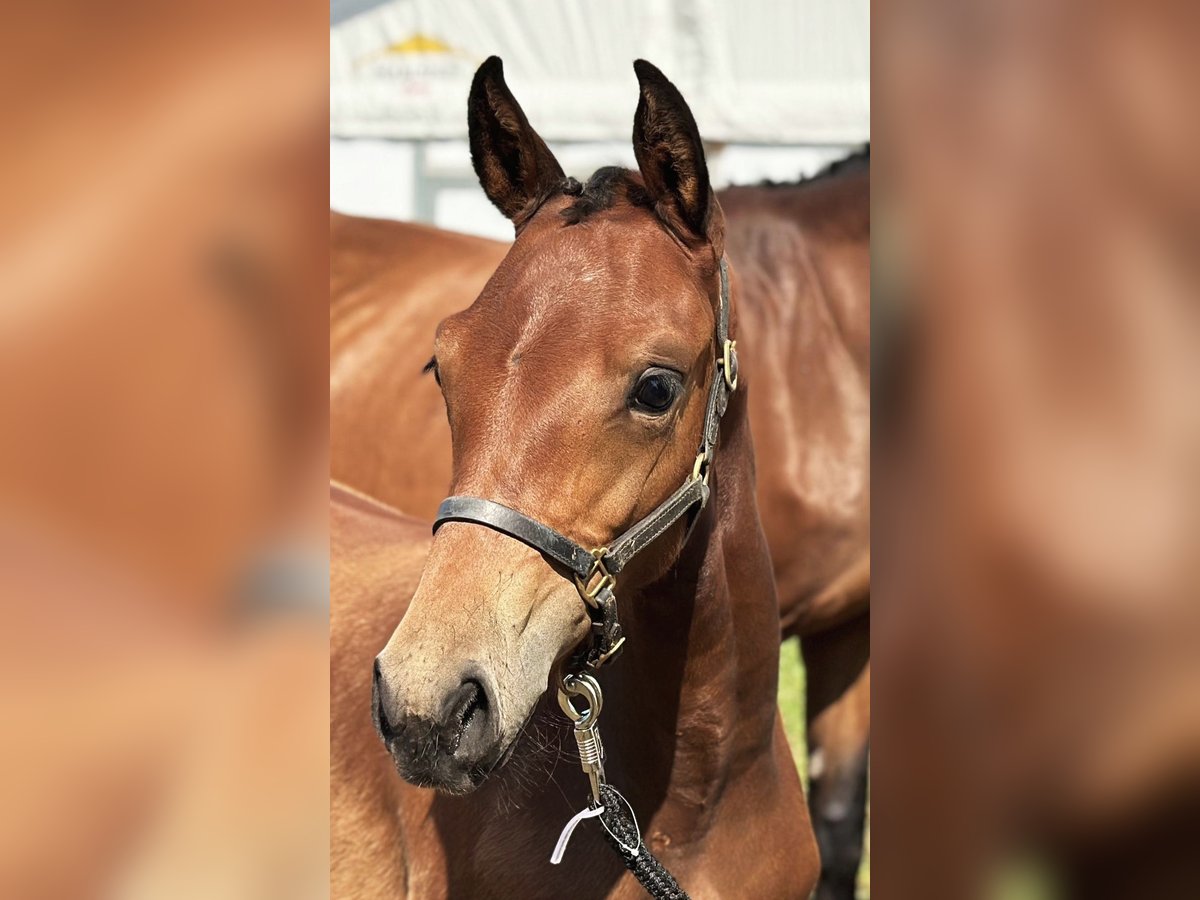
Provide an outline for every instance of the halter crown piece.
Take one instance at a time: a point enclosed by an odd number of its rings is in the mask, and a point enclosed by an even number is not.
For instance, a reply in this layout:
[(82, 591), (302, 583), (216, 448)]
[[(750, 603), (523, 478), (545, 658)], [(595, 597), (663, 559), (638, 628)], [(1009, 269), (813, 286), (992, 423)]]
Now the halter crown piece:
[[(596, 671), (618, 655), (625, 642), (617, 616), (616, 577), (629, 562), (683, 517), (689, 516), (688, 536), (710, 495), (709, 478), (719, 438), (720, 423), (739, 380), (736, 342), (729, 338), (730, 303), (728, 265), (723, 257), (719, 262), (720, 290), (716, 320), (716, 357), (699, 446), (691, 474), (683, 484), (650, 513), (604, 547), (588, 549), (554, 529), (518, 511), (491, 500), (467, 496), (450, 496), (440, 504), (433, 526), (434, 532), (448, 521), (479, 524), (521, 541), (570, 570), (592, 622), (590, 642), (575, 659), (577, 669)], [(586, 670), (565, 677), (559, 691), (559, 704), (573, 723), (583, 770), (591, 783), (590, 815), (599, 816), (611, 844), (645, 888), (655, 897), (688, 897), (643, 845), (635, 823), (613, 799), (621, 796), (604, 781), (604, 753), (596, 724), (602, 701), (599, 683)], [(573, 828), (584, 814), (580, 814), (565, 828), (553, 861), (558, 862)], [(581, 713), (569, 698), (581, 697), (587, 705)]]

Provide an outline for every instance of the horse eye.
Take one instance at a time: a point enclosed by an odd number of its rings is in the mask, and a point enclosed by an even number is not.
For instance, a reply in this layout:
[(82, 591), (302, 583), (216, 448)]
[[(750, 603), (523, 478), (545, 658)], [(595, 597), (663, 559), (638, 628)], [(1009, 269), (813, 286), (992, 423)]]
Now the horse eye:
[(642, 411), (658, 414), (664, 413), (671, 407), (679, 393), (681, 386), (678, 376), (674, 373), (661, 369), (649, 369), (641, 376), (632, 394), (632, 402), (635, 407)]

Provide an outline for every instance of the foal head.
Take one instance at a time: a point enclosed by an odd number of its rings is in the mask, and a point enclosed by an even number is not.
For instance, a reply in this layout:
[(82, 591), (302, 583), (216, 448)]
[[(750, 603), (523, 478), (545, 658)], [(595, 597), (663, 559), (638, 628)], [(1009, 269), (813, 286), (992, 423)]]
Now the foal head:
[[(565, 176), (509, 91), (498, 59), (492, 57), (475, 76), (469, 100), (470, 141), (475, 169), (489, 198), (514, 222), (517, 236), (511, 250), (474, 304), (440, 325), (430, 366), (442, 387), (451, 428), (454, 462), (452, 493), (489, 498), (525, 513), (590, 547), (601, 547), (671, 494), (690, 473), (697, 451), (714, 360), (714, 319), (723, 242), (723, 217), (709, 186), (702, 145), (692, 115), (676, 88), (648, 62), (635, 63), (641, 95), (633, 125), (639, 172), (602, 168), (583, 186)], [(378, 729), (404, 778), (455, 793), (470, 791), (504, 761), (559, 665), (588, 635), (589, 619), (572, 580), (557, 565), (523, 543), (478, 525), (450, 522), (439, 529), (407, 615), (377, 659), (375, 710)], [(629, 575), (633, 581), (664, 573), (680, 550), (684, 530), (677, 525)]]

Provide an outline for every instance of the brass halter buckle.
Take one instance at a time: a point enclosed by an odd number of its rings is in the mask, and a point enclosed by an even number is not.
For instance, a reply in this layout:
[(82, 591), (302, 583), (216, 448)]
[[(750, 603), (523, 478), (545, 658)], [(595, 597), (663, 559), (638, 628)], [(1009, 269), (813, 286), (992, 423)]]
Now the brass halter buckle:
[(626, 638), (623, 636), (616, 640), (608, 650), (593, 661), (588, 663), (588, 667), (596, 672), (610, 660), (617, 655), (624, 645)]
[(710, 470), (710, 459), (707, 451), (703, 450), (697, 455), (694, 464), (691, 479), (694, 481), (702, 480), (705, 485), (709, 484)]
[(721, 365), (726, 383), (730, 391), (737, 390), (739, 371), (736, 349), (736, 341), (727, 339), (724, 343)]
[(594, 609), (600, 608), (596, 598), (605, 588), (614, 589), (616, 583), (615, 576), (608, 571), (604, 563), (604, 558), (608, 552), (608, 547), (594, 548), (591, 552), (593, 559), (592, 566), (586, 578), (581, 580), (577, 575), (575, 581), (580, 596), (588, 606)]

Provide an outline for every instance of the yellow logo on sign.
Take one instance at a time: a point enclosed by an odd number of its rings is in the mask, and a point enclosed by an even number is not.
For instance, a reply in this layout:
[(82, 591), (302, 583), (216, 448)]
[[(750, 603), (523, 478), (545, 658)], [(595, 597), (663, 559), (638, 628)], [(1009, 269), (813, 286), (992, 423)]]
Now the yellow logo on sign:
[(416, 33), (402, 41), (393, 43), (389, 45), (386, 52), (390, 54), (404, 55), (417, 54), (445, 54), (454, 52), (452, 47), (439, 39), (422, 34)]

